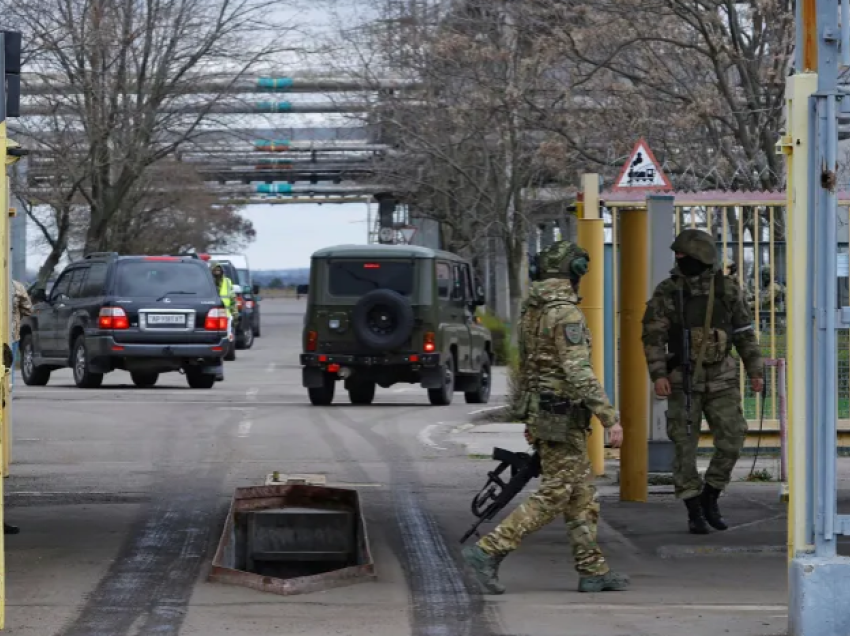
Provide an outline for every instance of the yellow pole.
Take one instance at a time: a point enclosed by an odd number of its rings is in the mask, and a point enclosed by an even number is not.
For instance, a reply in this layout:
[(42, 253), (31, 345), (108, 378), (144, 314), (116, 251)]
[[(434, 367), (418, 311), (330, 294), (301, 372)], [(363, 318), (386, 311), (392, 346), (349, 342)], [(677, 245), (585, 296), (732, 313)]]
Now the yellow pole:
[[(0, 229), (0, 245), (7, 245), (6, 230), (8, 226), (8, 179), (7, 174), (9, 159), (7, 152), (7, 146), (8, 142), (5, 116), (0, 121), (0, 165), (4, 166), (3, 177), (0, 181), (0, 201), (5, 207), (3, 214), (5, 222)], [(5, 629), (5, 547), (4, 534), (0, 532), (0, 630)], [(3, 315), (8, 316), (10, 303), (7, 291), (9, 273), (8, 266), (8, 248), (3, 253), (1, 276), (4, 282), (0, 290), (0, 302), (3, 306)], [(8, 411), (5, 407), (2, 412), (0, 443), (2, 447), (4, 477), (7, 473), (6, 466), (7, 430), (9, 426)], [(0, 379), (2, 379), (2, 399), (8, 403), (11, 399), (6, 389), (7, 383), (5, 367), (0, 360)], [(7, 320), (0, 329), (0, 353), (4, 344), (8, 343), (9, 325)], [(0, 479), (0, 523), (5, 522), (4, 505), (4, 484)], [(5, 91), (0, 91), (0, 99), (5, 100)], [(1, 111), (5, 114), (5, 104)]]
[(649, 404), (648, 375), (642, 343), (642, 321), (647, 300), (646, 293), (649, 283), (648, 226), (646, 209), (621, 210), (620, 222), (623, 239), (621, 247), (622, 260), (621, 279), (620, 401), (620, 410), (624, 432), (624, 439), (620, 455), (621, 459), (620, 498), (624, 501), (647, 501), (648, 487), (648, 424)]
[[(6, 299), (0, 308), (0, 329), (2, 329), (2, 343), (12, 344), (11, 330), (10, 275), (10, 218), (9, 214), (10, 202), (10, 180), (8, 176), (8, 166), (15, 161), (7, 155), (4, 173), (5, 186), (3, 200), (4, 207), (2, 235), (0, 235), (0, 250), (2, 250), (2, 274), (0, 274), (0, 298)], [(2, 403), (2, 420), (5, 424), (2, 428), (2, 474), (4, 478), (9, 476), (10, 470), (12, 435), (11, 396), (11, 378), (14, 368), (3, 376), (2, 391), (5, 398)]]
[(809, 318), (805, 300), (807, 281), (807, 247), (808, 165), (810, 131), (808, 110), (810, 97), (817, 91), (817, 73), (801, 73), (788, 78), (786, 89), (789, 134), (780, 141), (780, 146), (787, 156), (787, 220), (786, 225), (787, 251), (787, 347), (788, 414), (787, 423), (788, 521), (787, 544), (789, 563), (799, 552), (810, 552), (815, 548), (808, 543), (806, 535), (807, 498), (806, 471), (806, 414), (805, 363), (806, 355), (805, 326)]
[[(578, 244), (589, 252), (591, 264), (589, 271), (583, 278), (581, 288), (581, 307), (591, 334), (592, 342), (592, 366), (595, 376), (602, 382), (605, 376), (604, 289), (604, 220), (600, 218), (599, 205), (599, 174), (583, 174), (582, 179), (582, 188), (584, 195), (582, 216), (578, 222)], [(605, 437), (604, 428), (594, 415), (591, 426), (591, 434), (588, 440), (588, 453), (595, 476), (602, 475), (605, 471)]]

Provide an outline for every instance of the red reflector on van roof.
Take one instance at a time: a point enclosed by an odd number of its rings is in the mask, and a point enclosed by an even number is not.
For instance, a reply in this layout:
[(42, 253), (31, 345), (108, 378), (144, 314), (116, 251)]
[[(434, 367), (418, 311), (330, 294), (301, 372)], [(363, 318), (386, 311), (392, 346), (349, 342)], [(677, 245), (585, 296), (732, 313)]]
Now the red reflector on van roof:
[(365, 265), (364, 263), (364, 268), (369, 269), (376, 269), (380, 268), (380, 264), (374, 263), (366, 263)]
[(176, 261), (180, 260), (179, 257), (161, 256), (149, 256), (144, 258), (145, 260), (154, 261)]

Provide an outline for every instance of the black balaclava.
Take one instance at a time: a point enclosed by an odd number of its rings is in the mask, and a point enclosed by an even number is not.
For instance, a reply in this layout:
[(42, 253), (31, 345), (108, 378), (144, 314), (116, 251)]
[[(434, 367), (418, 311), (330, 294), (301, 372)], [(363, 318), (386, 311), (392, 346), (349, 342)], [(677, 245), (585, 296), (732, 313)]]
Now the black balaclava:
[(677, 259), (677, 265), (682, 274), (688, 277), (698, 276), (710, 268), (711, 266), (704, 263), (690, 256), (685, 255)]

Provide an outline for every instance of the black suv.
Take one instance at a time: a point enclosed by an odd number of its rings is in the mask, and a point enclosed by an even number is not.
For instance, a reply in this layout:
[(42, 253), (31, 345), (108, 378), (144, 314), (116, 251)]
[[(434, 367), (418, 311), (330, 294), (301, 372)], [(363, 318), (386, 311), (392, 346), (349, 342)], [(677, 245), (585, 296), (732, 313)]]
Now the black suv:
[(71, 366), (76, 385), (82, 388), (95, 388), (101, 385), (104, 374), (119, 369), (129, 371), (135, 385), (146, 388), (155, 385), (161, 372), (184, 371), (190, 388), (209, 389), (222, 374), (222, 360), (228, 345), (226, 311), (217, 293), (211, 273), (205, 264), (193, 258), (166, 256), (120, 256), (116, 253), (95, 253), (69, 265), (59, 277), (48, 295), (42, 290), (35, 290), (33, 314), (22, 321), (20, 350), (23, 380), (28, 385), (43, 386), (47, 384), (52, 370)]

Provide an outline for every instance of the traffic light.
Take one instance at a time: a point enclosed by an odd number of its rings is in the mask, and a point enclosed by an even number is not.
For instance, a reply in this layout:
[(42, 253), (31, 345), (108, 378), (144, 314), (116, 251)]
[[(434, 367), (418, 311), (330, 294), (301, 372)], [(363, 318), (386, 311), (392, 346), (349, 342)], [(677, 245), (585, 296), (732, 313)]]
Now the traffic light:
[(5, 117), (20, 117), (20, 98), (21, 94), (20, 87), (21, 49), (21, 33), (13, 31), (3, 31), (3, 59), (5, 78)]

